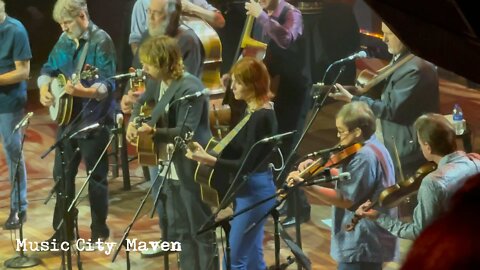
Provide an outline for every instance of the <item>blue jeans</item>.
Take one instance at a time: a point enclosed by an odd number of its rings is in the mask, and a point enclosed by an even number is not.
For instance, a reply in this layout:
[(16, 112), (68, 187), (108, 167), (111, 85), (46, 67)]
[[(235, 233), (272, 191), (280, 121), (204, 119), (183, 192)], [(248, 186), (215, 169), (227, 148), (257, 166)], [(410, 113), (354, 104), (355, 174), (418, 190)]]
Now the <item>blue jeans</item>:
[[(266, 220), (265, 218), (246, 234), (245, 231), (252, 223), (256, 222), (269, 211), (275, 202), (275, 198), (248, 211), (234, 218), (231, 224), (231, 230), (229, 235), (229, 239), (231, 248), (230, 252), (231, 270), (263, 270), (267, 268), (263, 257), (263, 247), (264, 225)], [(273, 181), (273, 176), (271, 170), (250, 175), (248, 180), (245, 184), (239, 191), (235, 199), (235, 213), (276, 193)]]
[(382, 270), (382, 263), (365, 262), (361, 262), (345, 263), (340, 262), (338, 265), (337, 270)]
[[(22, 134), (18, 131), (13, 134), (11, 134), (16, 124), (22, 119), (24, 114), (22, 109), (22, 111), (10, 113), (0, 113), (0, 135), (2, 139), (3, 147), (9, 172), (10, 183), (12, 187), (10, 195), (10, 207), (11, 211), (18, 211), (19, 209), (23, 211), (27, 209), (27, 203), (26, 170), (23, 155), (20, 151), (21, 145)], [(20, 182), (20, 206), (19, 208), (17, 193), (17, 183), (14, 183), (15, 177), (15, 169), (20, 158), (18, 166), (18, 175)]]

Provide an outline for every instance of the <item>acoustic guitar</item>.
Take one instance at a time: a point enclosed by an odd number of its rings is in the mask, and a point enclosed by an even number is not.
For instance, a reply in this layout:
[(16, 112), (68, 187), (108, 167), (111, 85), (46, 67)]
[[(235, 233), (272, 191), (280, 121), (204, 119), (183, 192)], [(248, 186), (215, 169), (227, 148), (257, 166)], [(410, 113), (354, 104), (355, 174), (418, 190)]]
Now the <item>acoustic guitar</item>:
[[(139, 134), (137, 138), (137, 148), (138, 160), (139, 164), (143, 165), (154, 166), (158, 165), (162, 160), (169, 160), (169, 149), (168, 143), (158, 143), (153, 140), (153, 136), (150, 134)], [(141, 108), (139, 116), (134, 119), (134, 123), (137, 129), (141, 127), (143, 123), (148, 121), (151, 119), (151, 115), (153, 108), (147, 104), (144, 104)], [(164, 122), (162, 117), (159, 122), (162, 123)], [(156, 123), (155, 127), (158, 125)]]
[[(199, 163), (196, 169), (194, 178), (196, 182), (200, 185), (202, 201), (209, 205), (215, 207), (219, 207), (220, 203), (227, 191), (229, 187), (227, 179), (220, 180), (218, 176), (213, 167), (212, 167)], [(220, 153), (215, 150), (219, 142), (215, 138), (211, 138), (207, 145), (205, 149), (208, 153), (217, 158), (219, 157)]]
[[(65, 92), (65, 87), (67, 83), (67, 78), (62, 74), (61, 74), (54, 78), (50, 84), (50, 90), (53, 97), (53, 104), (49, 108), (49, 113), (52, 120), (56, 122), (60, 125), (65, 125), (70, 122), (73, 109), (73, 97)], [(72, 85), (77, 84), (81, 80), (90, 80), (98, 78), (98, 69), (94, 67), (90, 66), (86, 66), (86, 70), (82, 71), (80, 75), (74, 74), (72, 77)]]
[[(373, 98), (379, 98), (379, 94), (376, 90), (383, 87), (380, 87), (385, 80), (395, 71), (406, 63), (414, 57), (414, 54), (409, 54), (401, 58), (398, 62), (388, 65), (375, 72), (371, 71), (367, 69), (362, 70), (357, 76), (355, 86), (344, 86), (348, 91), (355, 95), (365, 95), (369, 96)], [(331, 87), (331, 85), (325, 85), (321, 83), (317, 83), (313, 85), (312, 95), (315, 99), (324, 96)], [(374, 92), (376, 93), (369, 93), (369, 91)]]
[[(229, 180), (228, 182), (229, 175), (225, 175), (221, 173), (216, 172), (213, 167), (204, 164), (199, 162), (196, 169), (194, 178), (196, 183), (200, 184), (201, 192), (201, 197), (204, 202), (213, 207), (218, 207), (223, 199), (229, 187)], [(217, 141), (215, 138), (211, 138), (206, 147), (205, 151), (217, 158), (223, 150), (231, 141), (246, 124), (250, 118), (251, 114), (249, 112), (221, 141)]]

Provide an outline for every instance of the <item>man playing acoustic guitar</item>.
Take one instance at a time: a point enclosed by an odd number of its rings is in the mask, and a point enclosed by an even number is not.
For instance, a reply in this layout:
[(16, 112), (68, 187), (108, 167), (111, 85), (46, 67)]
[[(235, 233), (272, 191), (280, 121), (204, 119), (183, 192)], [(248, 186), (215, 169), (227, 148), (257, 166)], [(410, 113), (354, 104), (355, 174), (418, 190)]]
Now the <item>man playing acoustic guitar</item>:
[[(176, 137), (185, 138), (186, 132), (194, 132), (193, 139), (205, 145), (212, 135), (209, 128), (208, 111), (209, 105), (208, 98), (200, 95), (192, 100), (180, 100), (183, 96), (197, 93), (204, 88), (200, 80), (196, 77), (185, 71), (179, 47), (176, 40), (166, 35), (149, 39), (140, 46), (139, 55), (145, 71), (151, 79), (147, 80), (146, 91), (134, 105), (131, 119), (135, 119), (139, 114), (141, 106), (145, 104), (154, 104), (151, 120), (137, 128), (133, 122), (129, 123), (126, 136), (129, 143), (136, 144), (138, 136), (151, 136), (155, 143), (174, 143)], [(215, 269), (218, 264), (215, 260), (214, 239), (211, 234), (197, 235), (197, 231), (207, 220), (212, 211), (201, 201), (199, 186), (194, 181), (194, 173), (196, 166), (196, 162), (186, 159), (180, 150), (171, 157), (176, 174), (166, 178), (163, 192), (166, 197), (164, 210), (157, 208), (161, 219), (166, 215), (168, 221), (166, 241), (174, 240), (182, 242), (182, 250), (180, 254), (180, 264), (182, 269)], [(158, 193), (158, 185), (161, 179), (157, 179), (154, 188), (154, 193)], [(160, 168), (161, 177), (164, 177), (166, 168)], [(166, 125), (155, 127), (161, 119)], [(157, 174), (151, 174), (152, 180), (155, 180)]]

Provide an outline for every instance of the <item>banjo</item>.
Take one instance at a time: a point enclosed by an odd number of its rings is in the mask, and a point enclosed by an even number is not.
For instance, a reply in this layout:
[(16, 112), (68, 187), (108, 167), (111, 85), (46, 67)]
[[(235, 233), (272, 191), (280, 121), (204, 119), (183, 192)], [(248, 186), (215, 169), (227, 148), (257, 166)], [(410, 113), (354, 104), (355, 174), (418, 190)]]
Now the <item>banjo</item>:
[[(52, 120), (56, 122), (60, 125), (65, 125), (70, 122), (73, 108), (73, 97), (65, 92), (65, 87), (67, 83), (67, 78), (62, 73), (52, 80), (50, 86), (50, 90), (53, 97), (53, 104), (49, 108), (49, 113)], [(93, 79), (98, 78), (98, 69), (93, 67), (88, 66), (86, 70), (82, 71), (79, 76), (75, 74), (72, 77), (72, 83), (73, 85), (77, 84), (80, 80), (89, 80)]]

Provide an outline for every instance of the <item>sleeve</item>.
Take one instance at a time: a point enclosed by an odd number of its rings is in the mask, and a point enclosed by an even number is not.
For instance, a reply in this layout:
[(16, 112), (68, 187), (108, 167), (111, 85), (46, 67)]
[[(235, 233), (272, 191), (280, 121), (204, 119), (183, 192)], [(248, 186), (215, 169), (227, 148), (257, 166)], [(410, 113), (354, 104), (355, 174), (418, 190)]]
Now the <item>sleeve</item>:
[[(183, 138), (187, 132), (196, 131), (202, 119), (204, 108), (208, 103), (206, 100), (208, 98), (205, 96), (200, 96), (202, 97), (196, 98), (192, 101), (185, 100), (179, 102), (176, 112), (176, 120), (175, 127), (164, 127), (156, 129), (155, 140), (162, 141), (162, 142), (169, 141), (169, 142), (173, 141), (176, 136), (180, 136)], [(186, 91), (182, 91), (183, 93), (182, 95), (192, 94), (203, 89), (203, 85), (200, 83), (193, 83), (188, 86), (187, 87)], [(172, 110), (175, 108), (169, 108)]]
[(13, 55), (14, 61), (21, 61), (30, 60), (32, 57), (32, 55), (29, 43), (28, 36), (25, 29), (24, 28), (16, 31), (15, 30), (14, 39), (14, 43), (15, 45), (13, 49)]
[(182, 54), (182, 58), (185, 68), (187, 72), (198, 77), (201, 75), (202, 68), (203, 64), (202, 53), (202, 45), (200, 41), (191, 30), (187, 30), (178, 40), (179, 44)]
[(362, 96), (352, 98), (352, 101), (362, 101), (367, 103), (377, 117), (381, 119), (399, 123), (403, 123), (405, 119), (411, 117), (405, 117), (412, 113), (412, 108), (416, 106), (420, 106), (417, 95), (421, 92), (424, 87), (424, 80), (422, 80), (422, 73), (418, 67), (409, 70), (400, 78), (393, 82), (388, 83), (394, 83), (391, 90), (383, 94), (386, 96), (380, 100), (375, 100), (368, 97)]
[[(247, 156), (248, 152), (257, 141), (264, 138), (272, 135), (275, 131), (272, 124), (272, 118), (268, 117), (267, 111), (260, 112), (260, 114), (256, 116), (252, 115), (247, 124), (248, 131), (252, 130), (255, 132), (247, 132), (247, 136), (244, 140), (242, 146), (242, 155), (236, 159), (232, 159), (218, 158), (215, 166), (220, 166), (231, 171), (238, 171), (244, 160)], [(255, 170), (254, 169), (263, 158), (263, 154), (271, 149), (271, 145), (267, 144), (260, 144), (250, 154), (242, 170), (248, 172)]]
[(214, 11), (218, 11), (217, 8), (216, 8), (210, 4), (205, 0), (190, 0), (190, 2), (207, 10)]
[(146, 29), (146, 7), (142, 4), (143, 0), (137, 0), (134, 6), (132, 11), (130, 32), (129, 39), (129, 44), (135, 43), (139, 43), (141, 39), (143, 31), (144, 33)]
[(128, 122), (132, 122), (140, 113), (141, 106), (147, 102), (148, 103), (151, 101), (155, 103), (155, 97), (154, 92), (157, 90), (158, 86), (153, 80), (149, 79), (147, 79), (146, 83), (146, 87), (144, 92), (137, 100), (133, 105), (131, 116)]
[(369, 152), (358, 152), (349, 163), (346, 167), (346, 171), (350, 172), (351, 176), (351, 180), (346, 180), (338, 183), (336, 188), (343, 198), (347, 199), (353, 202), (353, 204), (349, 210), (354, 211), (363, 203), (369, 199), (370, 199), (373, 194), (379, 177), (376, 174), (376, 168), (378, 165), (373, 153)]
[[(96, 47), (96, 57), (94, 66), (99, 69), (99, 79), (96, 80), (95, 83), (105, 85), (109, 93), (115, 90), (115, 81), (112, 79), (108, 79), (115, 75), (116, 67), (116, 57), (115, 48), (113, 42), (107, 35)], [(99, 92), (100, 95), (106, 96), (108, 93)]]
[(417, 238), (421, 231), (435, 219), (439, 216), (442, 209), (441, 207), (444, 195), (442, 188), (434, 181), (425, 178), (420, 186), (417, 198), (418, 198), (418, 203), (414, 210), (413, 216), (413, 220), (411, 223), (402, 221), (391, 217), (385, 214), (381, 214), (377, 221), (379, 225), (397, 237), (407, 239), (413, 240)]
[(291, 9), (287, 12), (285, 21), (282, 25), (277, 21), (271, 18), (263, 11), (257, 19), (258, 22), (262, 27), (267, 35), (280, 47), (285, 49), (289, 47), (302, 33), (303, 29), (303, 24), (301, 14), (297, 9)]
[(60, 70), (62, 66), (64, 66), (67, 61), (66, 56), (62, 54), (61, 53), (64, 41), (64, 38), (66, 38), (64, 33), (62, 33), (62, 34), (59, 38), (54, 46), (50, 52), (46, 64), (45, 62), (41, 69), (40, 74), (43, 75), (50, 77), (55, 77), (62, 73)]

